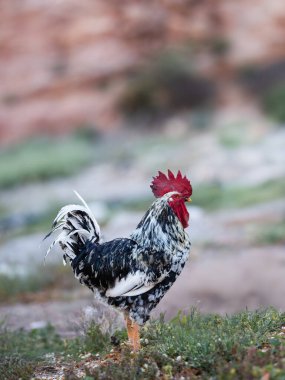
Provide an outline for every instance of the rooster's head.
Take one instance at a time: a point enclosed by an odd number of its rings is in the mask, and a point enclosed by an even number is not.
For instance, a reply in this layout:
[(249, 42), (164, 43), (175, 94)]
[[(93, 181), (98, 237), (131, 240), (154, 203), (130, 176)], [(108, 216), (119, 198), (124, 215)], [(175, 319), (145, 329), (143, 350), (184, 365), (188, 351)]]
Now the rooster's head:
[(184, 178), (179, 170), (176, 177), (169, 169), (168, 171), (168, 176), (159, 171), (157, 176), (153, 178), (153, 180), (150, 186), (152, 190), (155, 197), (159, 198), (169, 193), (168, 203), (182, 224), (185, 229), (188, 226), (189, 214), (185, 205), (185, 202), (189, 201), (191, 202), (192, 187), (189, 180), (184, 175)]

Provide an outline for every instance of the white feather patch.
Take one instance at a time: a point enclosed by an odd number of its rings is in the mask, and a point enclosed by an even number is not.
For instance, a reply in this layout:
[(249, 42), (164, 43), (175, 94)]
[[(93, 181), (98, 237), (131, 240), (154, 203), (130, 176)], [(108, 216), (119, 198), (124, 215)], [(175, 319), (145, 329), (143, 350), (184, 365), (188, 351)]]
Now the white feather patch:
[(107, 290), (106, 295), (108, 297), (116, 297), (121, 296), (137, 287), (142, 285), (144, 280), (143, 272), (138, 271), (133, 274), (129, 274), (125, 277), (119, 280), (117, 279), (114, 286), (111, 288)]
[(146, 286), (145, 285), (135, 290), (131, 291), (128, 292), (123, 295), (126, 296), (135, 296), (145, 293), (153, 288), (156, 284), (157, 283), (154, 283)]
[(106, 296), (111, 298), (115, 297), (124, 296), (134, 296), (145, 293), (153, 288), (157, 284), (162, 281), (165, 277), (165, 275), (161, 276), (156, 282), (151, 283), (147, 281), (146, 274), (140, 271), (138, 271), (133, 274), (129, 274), (125, 277), (121, 279), (116, 281), (114, 286), (106, 291)]

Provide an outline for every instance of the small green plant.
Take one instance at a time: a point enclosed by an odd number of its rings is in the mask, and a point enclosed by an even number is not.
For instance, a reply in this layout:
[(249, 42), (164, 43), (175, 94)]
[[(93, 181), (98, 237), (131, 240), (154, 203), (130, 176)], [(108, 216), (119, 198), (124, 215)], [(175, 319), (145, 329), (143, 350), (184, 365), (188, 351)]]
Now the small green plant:
[(229, 51), (231, 47), (230, 45), (230, 41), (223, 36), (219, 36), (221, 37), (216, 37), (210, 40), (209, 43), (210, 48), (211, 52), (217, 56), (224, 57)]
[(263, 98), (263, 107), (266, 113), (276, 121), (280, 123), (285, 123), (285, 86), (284, 84), (282, 85), (277, 85), (275, 86), (266, 93)]
[(280, 244), (285, 243), (285, 220), (283, 220), (278, 223), (272, 223), (265, 226), (263, 226), (259, 227), (255, 233), (254, 240), (256, 243), (261, 244), (270, 244), (268, 245), (276, 244)]
[(110, 350), (111, 346), (111, 339), (108, 333), (103, 333), (100, 328), (95, 322), (91, 322), (91, 323), (88, 327), (85, 333), (85, 337), (83, 341), (83, 352), (90, 352), (94, 354), (105, 352), (109, 352), (107, 351)]
[(121, 105), (122, 109), (130, 115), (148, 113), (148, 114), (157, 115), (177, 109), (189, 108), (194, 109), (208, 108), (212, 104), (215, 92), (215, 84), (208, 79), (199, 76), (193, 72), (191, 65), (191, 59), (188, 54), (182, 54), (176, 51), (169, 51), (162, 54), (153, 60), (151, 64), (147, 65), (131, 79), (125, 93), (122, 98)]

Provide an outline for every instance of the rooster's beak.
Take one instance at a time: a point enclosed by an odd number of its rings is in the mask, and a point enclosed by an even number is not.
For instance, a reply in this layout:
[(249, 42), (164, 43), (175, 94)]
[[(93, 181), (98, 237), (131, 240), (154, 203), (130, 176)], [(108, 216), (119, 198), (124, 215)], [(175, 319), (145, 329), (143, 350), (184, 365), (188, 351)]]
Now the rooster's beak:
[(190, 197), (186, 199), (186, 202), (192, 202), (192, 199)]

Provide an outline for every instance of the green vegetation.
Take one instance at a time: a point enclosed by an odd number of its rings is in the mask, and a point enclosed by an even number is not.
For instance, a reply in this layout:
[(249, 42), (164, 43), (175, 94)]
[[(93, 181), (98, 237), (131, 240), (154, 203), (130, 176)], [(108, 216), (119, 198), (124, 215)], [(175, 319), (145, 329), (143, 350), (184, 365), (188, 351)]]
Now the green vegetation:
[[(211, 211), (228, 208), (236, 208), (247, 207), (256, 204), (283, 198), (285, 193), (285, 178), (282, 177), (272, 180), (250, 187), (228, 187), (216, 182), (200, 184), (193, 184), (194, 191), (192, 197), (193, 205), (197, 205)], [(154, 199), (151, 195), (144, 198), (132, 199), (110, 203), (109, 208), (114, 212), (122, 209), (125, 210), (127, 209), (135, 211), (140, 211), (144, 212), (150, 206)]]
[(0, 276), (0, 304), (10, 302), (16, 301), (20, 299), (26, 299), (26, 297), (32, 294), (33, 298), (35, 293), (47, 290), (51, 291), (53, 289), (69, 290), (76, 286), (77, 283), (69, 267), (61, 265), (51, 265), (49, 264), (40, 268), (36, 268), (30, 273), (22, 276), (17, 274), (12, 276), (1, 273)]
[(284, 84), (282, 85), (278, 85), (269, 90), (264, 96), (263, 99), (263, 106), (266, 113), (276, 121), (281, 123), (285, 123), (285, 106), (284, 108), (285, 100), (285, 86)]
[(230, 49), (231, 48), (230, 41), (223, 36), (219, 36), (221, 37), (215, 37), (213, 38), (208, 42), (210, 50), (213, 54), (217, 56), (222, 57), (226, 56)]
[[(256, 204), (283, 198), (285, 193), (285, 178), (281, 177), (252, 187), (228, 187), (216, 182), (193, 185), (194, 189), (192, 197), (193, 204), (212, 211), (227, 208), (237, 208), (250, 206)], [(110, 203), (109, 208), (113, 211), (124, 210), (126, 209), (144, 212), (150, 206), (154, 199), (151, 195), (146, 198), (132, 199)]]
[(223, 128), (218, 132), (218, 136), (220, 144), (224, 147), (234, 149), (246, 144), (247, 140), (247, 125), (244, 124), (246, 123), (239, 122), (241, 123), (236, 123)]
[[(66, 379), (78, 379), (75, 370), (75, 359), (86, 373), (85, 379), (115, 379), (119, 380), (140, 379), (177, 379), (181, 377), (195, 379), (259, 379), (268, 373), (268, 378), (279, 380), (284, 379), (285, 373), (285, 333), (281, 329), (285, 322), (285, 314), (272, 309), (259, 311), (253, 312), (246, 311), (230, 316), (223, 317), (215, 314), (202, 315), (194, 309), (187, 315), (180, 314), (168, 323), (163, 320), (152, 322), (142, 329), (142, 350), (137, 354), (132, 353), (125, 345), (118, 346), (121, 340), (126, 338), (125, 332), (118, 331), (111, 339), (110, 334), (103, 334), (97, 325), (91, 324), (83, 337), (67, 340), (60, 338), (51, 326), (41, 330), (9, 332), (3, 326), (0, 330), (0, 379), (29, 379), (34, 371), (47, 364), (50, 371), (61, 365), (67, 367)], [(111, 348), (111, 341), (116, 343), (115, 353), (105, 356)], [(98, 365), (91, 367), (85, 365), (91, 360)], [(85, 363), (83, 354), (91, 354)]]
[[(277, 335), (274, 331), (279, 333), (281, 325), (285, 322), (285, 315), (277, 313), (273, 308), (265, 311), (240, 313), (233, 316), (222, 317), (217, 315), (202, 315), (194, 310), (188, 315), (180, 314), (169, 323), (161, 321), (155, 322), (144, 329), (143, 334), (144, 348), (136, 357), (132, 357), (127, 351), (122, 354), (122, 360), (118, 363), (109, 362), (107, 366), (99, 367), (87, 374), (94, 379), (112, 379), (114, 375), (116, 379), (150, 379), (163, 378), (167, 379), (184, 377), (194, 379), (208, 379), (212, 376), (218, 379), (236, 379), (259, 378), (266, 372), (272, 374), (277, 373), (281, 376), (285, 376), (285, 341), (283, 336)], [(127, 374), (132, 374), (129, 378)]]
[(265, 202), (284, 197), (285, 191), (285, 178), (280, 178), (278, 179), (274, 179), (258, 185), (250, 187), (224, 187), (218, 183), (211, 183), (198, 186), (196, 191), (194, 190), (192, 198), (194, 204), (210, 210), (214, 210), (224, 208), (231, 208), (246, 207), (255, 204)]
[(20, 378), (23, 380), (31, 378), (36, 369), (43, 365), (47, 365), (51, 366), (56, 356), (60, 356), (65, 361), (68, 357), (69, 362), (75, 358), (79, 360), (81, 355), (88, 352), (95, 353), (106, 353), (111, 348), (109, 335), (102, 333), (98, 326), (92, 323), (86, 331), (84, 337), (67, 340), (61, 338), (50, 325), (45, 328), (28, 331), (21, 330), (14, 332), (8, 331), (3, 324), (0, 328), (0, 378), (4, 380), (17, 380)]
[(27, 235), (40, 232), (43, 232), (43, 239), (46, 232), (50, 231), (52, 223), (56, 215), (63, 205), (51, 205), (47, 211), (34, 215), (28, 216), (23, 224), (23, 225), (14, 228), (4, 232), (0, 238), (0, 243), (5, 240), (20, 236)]
[(7, 330), (2, 325), (0, 332), (0, 378), (9, 380), (22, 378), (23, 379), (30, 379), (38, 363), (45, 360), (44, 355), (45, 355), (51, 352), (58, 352), (64, 349), (63, 342), (59, 336), (55, 334), (54, 329), (50, 326), (44, 329), (34, 330), (27, 332), (22, 330), (15, 332), (11, 332)]
[(241, 82), (252, 94), (256, 96), (267, 115), (269, 116), (279, 123), (285, 123), (285, 112), (284, 108), (285, 96), (285, 60), (279, 60), (268, 63), (270, 64), (252, 64), (244, 66), (240, 69), (239, 78)]
[(127, 113), (132, 114), (142, 114), (146, 112), (153, 115), (158, 115), (173, 110), (187, 108), (208, 108), (213, 101), (215, 92), (215, 84), (208, 79), (200, 77), (194, 72), (191, 66), (191, 51), (173, 51), (168, 51), (161, 54), (148, 65), (144, 67), (131, 79), (121, 102), (122, 109)]
[(265, 244), (263, 245), (270, 244), (268, 245), (285, 243), (285, 219), (284, 219), (278, 223), (271, 223), (264, 226), (259, 227), (255, 233), (254, 240), (256, 242), (259, 244)]
[(71, 175), (91, 161), (92, 157), (92, 140), (83, 136), (74, 135), (64, 138), (35, 138), (25, 142), (2, 150), (0, 152), (0, 188), (9, 187), (32, 181), (46, 180), (58, 176), (64, 176)]

